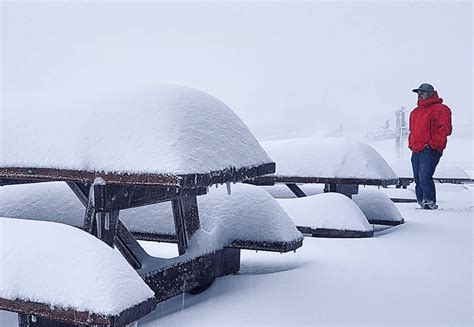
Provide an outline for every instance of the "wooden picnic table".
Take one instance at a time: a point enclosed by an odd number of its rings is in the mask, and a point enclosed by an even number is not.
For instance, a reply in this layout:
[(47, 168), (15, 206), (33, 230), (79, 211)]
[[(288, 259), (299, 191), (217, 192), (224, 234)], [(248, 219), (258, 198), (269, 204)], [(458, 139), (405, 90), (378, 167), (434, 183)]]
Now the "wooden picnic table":
[(345, 138), (323, 137), (300, 138), (279, 140), (262, 142), (262, 146), (277, 164), (277, 170), (275, 174), (256, 177), (247, 182), (257, 185), (267, 185), (284, 184), (298, 197), (307, 196), (297, 184), (325, 184), (325, 192), (336, 192), (341, 193), (351, 198), (353, 194), (357, 194), (359, 185), (375, 185), (384, 187), (398, 183), (397, 177), (385, 160), (368, 144)]
[[(0, 167), (0, 185), (61, 181), (66, 183), (85, 207), (84, 222), (82, 228), (112, 247), (115, 245), (125, 258), (154, 292), (157, 303), (161, 302), (183, 292), (204, 289), (218, 277), (234, 273), (240, 269), (240, 248), (223, 248), (211, 253), (201, 254), (195, 257), (187, 254), (188, 242), (200, 226), (197, 197), (206, 194), (207, 189), (211, 184), (236, 182), (276, 171), (274, 162), (261, 165), (236, 169), (232, 168), (207, 174), (167, 175), (153, 174), (125, 174), (30, 167)], [(179, 255), (178, 259), (169, 264), (167, 259), (149, 256), (135, 238), (119, 219), (120, 210), (158, 203), (171, 200)], [(20, 312), (20, 321), (29, 322), (36, 311), (40, 310), (44, 315), (45, 306), (40, 307), (35, 303), (8, 301), (1, 301), (0, 309)], [(86, 325), (88, 317), (74, 317), (76, 323), (80, 321)], [(139, 308), (136, 312), (128, 312), (130, 316), (140, 317)], [(49, 313), (54, 317), (54, 309)]]

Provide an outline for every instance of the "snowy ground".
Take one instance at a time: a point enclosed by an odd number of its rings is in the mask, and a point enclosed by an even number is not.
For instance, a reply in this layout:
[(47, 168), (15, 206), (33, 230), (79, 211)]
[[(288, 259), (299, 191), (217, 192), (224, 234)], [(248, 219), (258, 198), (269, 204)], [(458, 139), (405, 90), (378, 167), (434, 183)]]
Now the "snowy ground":
[(350, 324), (417, 325), (421, 324), (472, 325), (473, 321), (472, 285), (473, 269), (472, 253), (473, 209), (473, 190), (451, 185), (447, 187), (442, 186), (439, 193), (441, 210), (435, 211), (417, 210), (415, 204), (397, 204), (398, 208), (406, 218), (406, 224), (394, 228), (380, 229), (372, 239), (338, 239), (306, 238), (303, 247), (295, 253), (281, 254), (243, 251), (241, 271), (237, 275), (218, 279), (206, 293), (195, 296), (185, 295), (171, 300), (159, 307), (155, 313), (143, 319), (139, 326), (206, 325), (247, 325)]
[[(140, 321), (139, 326), (212, 325), (278, 325), (324, 324), (429, 325), (435, 324), (468, 326), (473, 324), (473, 237), (474, 188), (455, 185), (437, 185), (440, 210), (434, 211), (416, 210), (416, 204), (396, 204), (407, 222), (403, 225), (390, 228), (378, 228), (375, 237), (364, 239), (340, 239), (306, 238), (303, 246), (294, 253), (285, 254), (243, 251), (241, 270), (237, 275), (220, 278), (204, 293), (197, 295), (186, 294), (172, 299), (160, 305), (156, 311)], [(150, 252), (173, 257), (176, 253), (175, 246), (162, 244), (150, 248)], [(0, 326), (15, 326), (16, 318), (14, 314), (2, 312), (0, 316)]]

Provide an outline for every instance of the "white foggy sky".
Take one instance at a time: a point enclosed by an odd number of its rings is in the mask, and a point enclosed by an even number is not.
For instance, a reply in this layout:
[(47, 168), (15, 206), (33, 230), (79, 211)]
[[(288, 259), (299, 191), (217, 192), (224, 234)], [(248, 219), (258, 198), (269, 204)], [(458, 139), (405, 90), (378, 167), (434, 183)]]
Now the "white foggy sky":
[(300, 128), (346, 123), (358, 121), (363, 124), (381, 126), (386, 113), (404, 106), (411, 110), (416, 103), (416, 95), (410, 91), (422, 82), (431, 82), (452, 109), (454, 124), (472, 124), (472, 37), (472, 2), (245, 2), (220, 3), (126, 2), (62, 2), (33, 3), (2, 2), (2, 92), (32, 92), (50, 88), (97, 89), (167, 83), (191, 86), (213, 94), (225, 102), (258, 134), (277, 131), (285, 124)]

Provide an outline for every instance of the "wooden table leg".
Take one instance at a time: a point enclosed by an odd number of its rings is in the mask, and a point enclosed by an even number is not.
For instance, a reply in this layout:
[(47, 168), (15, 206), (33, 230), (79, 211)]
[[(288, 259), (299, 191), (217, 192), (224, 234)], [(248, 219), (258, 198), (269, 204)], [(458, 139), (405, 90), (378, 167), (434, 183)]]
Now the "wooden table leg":
[(178, 199), (172, 201), (172, 207), (175, 224), (176, 233), (178, 242), (178, 250), (180, 255), (185, 254), (188, 244), (189, 240), (193, 235), (200, 227), (199, 215), (198, 211), (197, 200), (196, 196), (189, 196)]

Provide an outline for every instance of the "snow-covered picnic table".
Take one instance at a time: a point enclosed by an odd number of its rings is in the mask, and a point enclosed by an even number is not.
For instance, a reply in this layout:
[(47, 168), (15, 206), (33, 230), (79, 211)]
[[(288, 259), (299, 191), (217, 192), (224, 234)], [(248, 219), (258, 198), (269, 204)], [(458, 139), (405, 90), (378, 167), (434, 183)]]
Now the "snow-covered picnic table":
[(277, 169), (274, 174), (253, 178), (249, 182), (256, 185), (266, 185), (285, 184), (299, 197), (306, 196), (297, 184), (321, 183), (326, 185), (326, 191), (342, 193), (350, 197), (357, 192), (359, 185), (375, 185), (384, 186), (397, 184), (397, 176), (381, 156), (368, 144), (345, 138), (325, 137), (309, 137), (292, 139), (262, 142), (262, 146), (277, 164)]
[[(211, 234), (201, 228), (197, 197), (206, 194), (212, 184), (225, 184), (229, 193), (232, 183), (274, 172), (275, 165), (240, 119), (221, 101), (200, 91), (183, 87), (165, 86), (142, 92), (122, 92), (118, 94), (85, 96), (81, 94), (70, 94), (67, 102), (55, 102), (54, 94), (28, 95), (6, 95), (0, 142), (2, 146), (0, 160), (0, 185), (24, 184), (42, 182), (66, 182), (83, 206), (83, 220), (80, 227), (112, 247), (116, 247), (153, 292), (156, 302), (163, 301), (180, 293), (205, 287), (217, 277), (237, 272), (240, 266), (240, 248), (245, 248), (245, 244), (232, 246), (231, 242), (216, 241)], [(174, 228), (180, 256), (173, 259), (156, 258), (147, 254), (128, 227), (119, 218), (120, 211), (170, 201)], [(40, 300), (32, 300), (27, 296), (14, 298), (0, 285), (0, 309), (18, 311), (25, 321), (37, 315), (50, 319), (63, 319), (60, 313), (61, 305), (57, 303), (47, 311), (44, 306), (37, 310)], [(302, 235), (294, 229), (291, 239), (278, 242), (280, 251), (291, 251), (301, 246)], [(67, 323), (90, 323), (78, 320), (88, 317), (71, 315)], [(44, 194), (37, 199), (48, 202), (40, 205), (47, 207), (54, 202)], [(59, 212), (68, 212), (67, 201), (59, 204)], [(147, 312), (138, 309), (134, 321)], [(17, 254), (28, 258), (28, 249), (24, 249)], [(45, 220), (59, 221), (59, 217), (50, 217)], [(246, 217), (245, 223), (251, 222), (251, 217)], [(56, 237), (54, 233), (43, 238)], [(49, 206), (49, 213), (55, 213)]]
[[(392, 169), (377, 151), (367, 144), (346, 138), (324, 137), (309, 137), (262, 142), (264, 148), (277, 164), (277, 173), (256, 177), (245, 182), (263, 186), (277, 198), (292, 198), (280, 186), (285, 185), (296, 197), (303, 198), (312, 194), (326, 192), (334, 192), (343, 194), (353, 200), (352, 204), (340, 197), (319, 195), (303, 200), (278, 200), (294, 220), (299, 230), (314, 236), (339, 237), (365, 237), (373, 235), (373, 228), (369, 223), (375, 224), (396, 225), (405, 222), (386, 195), (376, 191), (370, 192), (365, 191), (359, 192), (359, 185), (387, 186), (395, 184), (399, 181)], [(325, 184), (323, 189), (311, 184)], [(303, 208), (313, 208), (304, 212)], [(379, 210), (386, 206), (387, 210)]]

